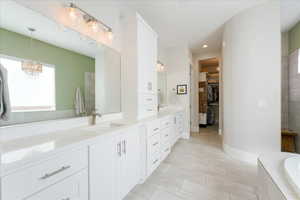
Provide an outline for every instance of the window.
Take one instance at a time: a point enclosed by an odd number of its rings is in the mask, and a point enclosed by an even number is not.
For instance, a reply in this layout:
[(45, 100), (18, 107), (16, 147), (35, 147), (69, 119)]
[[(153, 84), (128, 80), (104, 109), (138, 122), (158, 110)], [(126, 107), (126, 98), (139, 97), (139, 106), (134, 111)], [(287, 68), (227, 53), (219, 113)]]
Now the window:
[(300, 74), (300, 49), (298, 49), (298, 74)]
[(55, 100), (55, 67), (50, 65), (43, 64), (43, 72), (36, 76), (31, 76), (27, 74), (22, 70), (21, 65), (21, 59), (4, 56), (0, 55), (0, 63), (7, 69), (8, 73), (8, 85), (10, 97), (12, 112), (22, 112), (45, 111), (52, 111), (56, 109)]

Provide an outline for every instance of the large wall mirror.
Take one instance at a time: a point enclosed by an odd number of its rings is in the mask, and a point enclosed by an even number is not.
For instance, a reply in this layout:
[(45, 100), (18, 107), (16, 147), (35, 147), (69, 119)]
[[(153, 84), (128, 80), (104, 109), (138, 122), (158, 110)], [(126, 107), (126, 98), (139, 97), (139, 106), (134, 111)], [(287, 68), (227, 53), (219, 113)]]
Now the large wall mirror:
[[(11, 112), (8, 119), (0, 118), (0, 126), (47, 120), (76, 117), (86, 116), (96, 109), (102, 114), (115, 113), (121, 113), (121, 57), (119, 53), (110, 48), (100, 44), (93, 40), (61, 25), (37, 12), (27, 8), (20, 4), (10, 0), (0, 1), (0, 62), (2, 66), (7, 72), (7, 81)], [(32, 70), (32, 66), (35, 66), (35, 70)]]

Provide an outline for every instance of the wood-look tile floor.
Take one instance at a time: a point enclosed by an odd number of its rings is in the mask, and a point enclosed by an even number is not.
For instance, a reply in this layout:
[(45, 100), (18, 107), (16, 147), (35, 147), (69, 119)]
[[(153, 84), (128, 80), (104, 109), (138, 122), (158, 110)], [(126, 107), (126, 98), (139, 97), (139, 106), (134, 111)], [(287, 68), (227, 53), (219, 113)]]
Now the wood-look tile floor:
[(222, 141), (216, 130), (210, 128), (200, 129), (200, 133), (192, 133), (191, 139), (187, 140), (180, 140), (174, 147), (172, 152), (156, 171), (149, 177), (145, 183), (136, 187), (124, 200), (257, 200), (256, 189), (256, 167), (252, 165), (232, 159), (222, 151)]

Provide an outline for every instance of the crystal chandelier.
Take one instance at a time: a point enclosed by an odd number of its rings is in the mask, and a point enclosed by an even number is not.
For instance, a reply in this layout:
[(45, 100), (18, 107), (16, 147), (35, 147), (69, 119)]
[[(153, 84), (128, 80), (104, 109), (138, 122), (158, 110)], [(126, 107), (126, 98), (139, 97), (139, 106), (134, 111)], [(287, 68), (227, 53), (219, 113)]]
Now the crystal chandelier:
[[(22, 70), (26, 73), (30, 75), (35, 76), (40, 75), (38, 74), (42, 73), (43, 68), (42, 64), (36, 61), (30, 60), (25, 60), (23, 61), (22, 62)], [(32, 36), (35, 29), (31, 28), (28, 28), (31, 34), (30, 41), (29, 51), (32, 52)]]

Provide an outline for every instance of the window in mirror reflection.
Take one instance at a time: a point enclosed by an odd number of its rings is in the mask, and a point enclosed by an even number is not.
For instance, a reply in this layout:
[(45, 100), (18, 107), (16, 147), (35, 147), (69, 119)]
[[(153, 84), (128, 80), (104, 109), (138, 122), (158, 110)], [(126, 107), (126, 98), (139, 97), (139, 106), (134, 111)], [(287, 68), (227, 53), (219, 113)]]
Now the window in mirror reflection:
[(21, 65), (22, 59), (15, 58), (1, 55), (0, 58), (0, 63), (7, 69), (8, 75), (8, 85), (10, 97), (12, 112), (23, 112), (46, 111), (52, 111), (56, 109), (55, 100), (55, 68), (53, 65), (49, 65), (43, 64), (43, 71), (36, 76), (31, 76), (25, 73), (22, 69)]
[(298, 49), (298, 74), (300, 74), (300, 49)]

